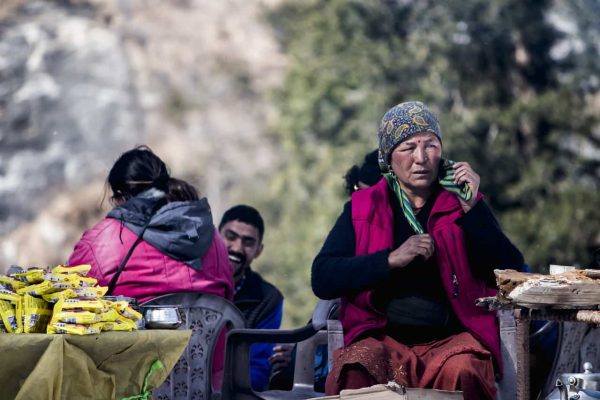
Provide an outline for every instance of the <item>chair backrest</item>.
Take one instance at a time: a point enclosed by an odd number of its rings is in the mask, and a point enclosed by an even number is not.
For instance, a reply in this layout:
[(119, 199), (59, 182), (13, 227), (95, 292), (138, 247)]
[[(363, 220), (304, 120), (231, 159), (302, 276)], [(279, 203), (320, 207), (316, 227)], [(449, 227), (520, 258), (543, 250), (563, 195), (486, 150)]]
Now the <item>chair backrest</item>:
[(209, 294), (187, 292), (164, 295), (151, 300), (141, 305), (142, 311), (144, 306), (153, 305), (177, 305), (180, 310), (182, 318), (182, 324), (178, 329), (191, 329), (192, 333), (189, 343), (181, 357), (163, 384), (153, 392), (153, 398), (159, 400), (173, 400), (210, 399), (212, 395), (212, 362), (217, 342), (224, 328), (231, 329), (245, 327), (245, 321), (240, 311), (229, 301), (221, 297)]

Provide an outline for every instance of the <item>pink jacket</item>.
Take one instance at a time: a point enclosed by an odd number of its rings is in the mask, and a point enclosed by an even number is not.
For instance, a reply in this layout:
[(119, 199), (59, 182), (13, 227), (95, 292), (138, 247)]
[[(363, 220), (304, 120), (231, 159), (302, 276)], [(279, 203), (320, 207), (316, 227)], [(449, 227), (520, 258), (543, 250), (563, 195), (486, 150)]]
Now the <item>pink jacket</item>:
[[(213, 294), (233, 300), (233, 273), (229, 263), (227, 250), (215, 228), (214, 239), (202, 259), (202, 268), (198, 270), (192, 268), (180, 261), (175, 260), (165, 255), (144, 241), (136, 247), (119, 278), (113, 295), (122, 295), (135, 298), (141, 303), (161, 295), (178, 292), (191, 291)], [(100, 286), (107, 286), (130, 248), (138, 236), (126, 227), (122, 227), (118, 219), (106, 218), (85, 232), (69, 258), (68, 265), (91, 264), (92, 268), (88, 275), (97, 279)]]
[[(89, 275), (97, 279), (100, 286), (108, 286), (122, 261), (138, 237), (133, 228), (141, 235), (145, 224), (144, 239), (135, 248), (120, 275), (113, 294), (136, 298), (141, 303), (161, 295), (179, 292), (198, 292), (212, 294), (233, 300), (233, 272), (228, 259), (228, 252), (213, 224), (209, 205), (205, 198), (191, 202), (175, 202), (164, 204), (164, 193), (152, 189), (131, 199), (126, 203), (112, 210), (106, 218), (84, 233), (69, 259), (69, 265), (91, 264)], [(222, 382), (226, 332), (221, 332), (215, 348), (212, 376), (213, 387), (220, 387)]]
[[(475, 300), (480, 297), (492, 296), (496, 295), (496, 289), (488, 287), (480, 280), (473, 276), (467, 253), (464, 233), (455, 222), (463, 213), (460, 203), (454, 194), (443, 190), (436, 200), (427, 223), (428, 231), (435, 243), (435, 258), (438, 265), (446, 295), (456, 315), (466, 329), (470, 333), (491, 351), (500, 372), (501, 364), (499, 329), (495, 314), (475, 306)], [(352, 199), (352, 217), (356, 238), (356, 255), (364, 255), (387, 249), (392, 249), (394, 239), (393, 216), (386, 179), (382, 179), (377, 185), (354, 193)], [(341, 302), (340, 319), (344, 328), (346, 345), (350, 344), (360, 335), (368, 331), (385, 328), (387, 322), (386, 317), (373, 306), (371, 299), (373, 291), (368, 290), (351, 297), (343, 297)]]

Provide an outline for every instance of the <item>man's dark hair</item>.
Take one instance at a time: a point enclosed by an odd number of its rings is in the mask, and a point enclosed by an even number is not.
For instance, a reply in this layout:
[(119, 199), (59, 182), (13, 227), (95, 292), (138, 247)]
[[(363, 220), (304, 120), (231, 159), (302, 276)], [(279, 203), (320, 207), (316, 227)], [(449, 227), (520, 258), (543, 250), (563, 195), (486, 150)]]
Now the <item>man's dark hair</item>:
[(220, 229), (228, 222), (237, 220), (244, 223), (251, 225), (258, 229), (259, 233), (260, 240), (264, 239), (263, 238), (264, 232), (264, 223), (262, 218), (259, 212), (254, 208), (250, 206), (241, 204), (243, 205), (237, 205), (231, 208), (224, 213), (218, 228)]

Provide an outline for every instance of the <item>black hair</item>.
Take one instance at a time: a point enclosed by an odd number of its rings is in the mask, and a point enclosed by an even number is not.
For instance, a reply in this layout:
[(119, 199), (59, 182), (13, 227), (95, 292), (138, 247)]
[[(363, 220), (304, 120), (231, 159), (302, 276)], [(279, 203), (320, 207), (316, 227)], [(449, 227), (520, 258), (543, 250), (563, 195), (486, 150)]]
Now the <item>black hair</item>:
[(359, 181), (359, 172), (360, 168), (356, 165), (353, 165), (346, 173), (344, 176), (345, 186), (345, 190), (349, 197), (353, 192), (357, 190), (357, 185)]
[(175, 178), (170, 178), (168, 182), (167, 199), (168, 202), (181, 201), (195, 201), (199, 200), (199, 196), (197, 191), (195, 187), (187, 182), (183, 180)]
[(168, 193), (168, 185), (170, 178), (169, 173), (165, 164), (159, 157), (155, 155), (149, 147), (145, 146), (139, 146), (122, 154), (113, 165), (108, 175), (107, 182), (113, 193), (112, 199), (117, 202), (121, 201), (125, 201), (152, 187)]
[(357, 190), (357, 186), (359, 182), (372, 186), (376, 184), (381, 178), (381, 173), (378, 161), (378, 150), (373, 150), (365, 155), (364, 160), (361, 166), (353, 165), (346, 173), (344, 177), (345, 181), (345, 189), (348, 195), (350, 195)]
[(254, 208), (250, 206), (242, 204), (243, 205), (237, 205), (231, 208), (224, 213), (220, 222), (218, 229), (220, 230), (228, 222), (237, 220), (244, 223), (254, 226), (259, 232), (260, 241), (262, 240), (264, 233), (264, 222), (259, 212)]
[(371, 186), (375, 185), (382, 177), (378, 159), (379, 159), (379, 151), (376, 149), (371, 152), (366, 154), (362, 165), (359, 172), (359, 181)]

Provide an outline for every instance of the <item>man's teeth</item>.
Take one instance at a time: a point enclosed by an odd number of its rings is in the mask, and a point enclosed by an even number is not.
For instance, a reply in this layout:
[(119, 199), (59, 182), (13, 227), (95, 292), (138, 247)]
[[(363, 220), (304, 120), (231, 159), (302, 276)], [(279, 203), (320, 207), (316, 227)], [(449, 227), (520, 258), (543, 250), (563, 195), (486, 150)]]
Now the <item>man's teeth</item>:
[(229, 255), (229, 260), (236, 263), (240, 263), (241, 261), (242, 260), (238, 257), (233, 255)]

